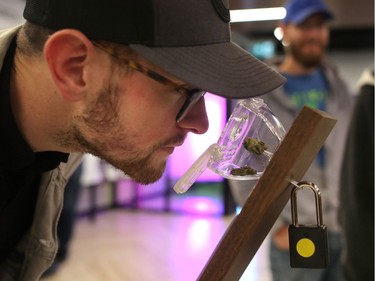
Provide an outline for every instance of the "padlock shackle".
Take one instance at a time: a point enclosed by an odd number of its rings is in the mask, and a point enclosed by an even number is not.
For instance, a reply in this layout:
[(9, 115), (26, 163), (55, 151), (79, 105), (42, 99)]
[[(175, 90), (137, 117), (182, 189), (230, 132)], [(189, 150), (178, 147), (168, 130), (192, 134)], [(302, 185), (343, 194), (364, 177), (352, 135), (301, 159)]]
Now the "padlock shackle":
[(319, 189), (314, 183), (305, 181), (302, 181), (294, 185), (294, 187), (292, 191), (291, 198), (291, 204), (292, 224), (295, 226), (299, 225), (298, 224), (297, 197), (297, 191), (298, 191), (305, 188), (309, 188), (313, 191), (315, 196), (316, 214), (316, 219), (318, 227), (323, 225), (322, 205), (321, 200), (321, 193)]

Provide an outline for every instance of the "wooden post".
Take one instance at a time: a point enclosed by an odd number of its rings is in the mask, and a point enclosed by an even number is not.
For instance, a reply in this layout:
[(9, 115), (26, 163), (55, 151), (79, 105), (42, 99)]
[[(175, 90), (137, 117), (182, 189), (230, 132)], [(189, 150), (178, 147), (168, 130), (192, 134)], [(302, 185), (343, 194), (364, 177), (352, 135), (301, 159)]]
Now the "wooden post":
[(253, 190), (244, 205), (241, 212), (233, 221), (227, 230), (198, 278), (198, 281), (232, 281), (239, 280), (283, 209), (290, 198), (292, 187), (290, 181), (300, 181), (322, 146), (337, 121), (326, 113), (305, 106), (297, 117)]

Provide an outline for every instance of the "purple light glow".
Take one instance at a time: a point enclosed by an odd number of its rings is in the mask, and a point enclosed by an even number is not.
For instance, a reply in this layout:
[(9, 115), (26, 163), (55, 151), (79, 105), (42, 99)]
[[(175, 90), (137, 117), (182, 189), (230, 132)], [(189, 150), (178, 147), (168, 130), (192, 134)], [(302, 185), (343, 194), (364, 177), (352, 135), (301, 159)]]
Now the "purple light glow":
[(188, 230), (188, 242), (189, 248), (188, 246), (189, 251), (193, 254), (199, 254), (209, 242), (210, 236), (212, 229), (210, 228), (210, 224), (208, 220), (206, 219), (198, 219), (194, 221), (193, 221), (190, 226)]
[(187, 196), (185, 197), (178, 198), (172, 201), (172, 209), (186, 213), (202, 215), (223, 214), (223, 207), (222, 202), (218, 199), (206, 197)]

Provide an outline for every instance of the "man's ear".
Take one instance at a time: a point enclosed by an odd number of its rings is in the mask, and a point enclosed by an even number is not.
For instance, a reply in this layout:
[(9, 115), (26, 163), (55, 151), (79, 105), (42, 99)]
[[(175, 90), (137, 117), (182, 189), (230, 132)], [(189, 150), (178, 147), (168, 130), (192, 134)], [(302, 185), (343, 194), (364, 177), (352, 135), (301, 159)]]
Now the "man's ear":
[(289, 45), (289, 41), (287, 29), (287, 24), (282, 23), (282, 24), (279, 25), (280, 29), (281, 34), (282, 32), (282, 37), (281, 41), (283, 45), (283, 46), (287, 46)]
[(59, 90), (63, 98), (69, 101), (79, 101), (83, 96), (87, 86), (88, 80), (87, 82), (86, 68), (90, 57), (93, 53), (93, 45), (87, 38), (87, 37), (77, 30), (65, 29), (51, 34), (44, 47), (44, 54), (53, 80), (56, 86)]

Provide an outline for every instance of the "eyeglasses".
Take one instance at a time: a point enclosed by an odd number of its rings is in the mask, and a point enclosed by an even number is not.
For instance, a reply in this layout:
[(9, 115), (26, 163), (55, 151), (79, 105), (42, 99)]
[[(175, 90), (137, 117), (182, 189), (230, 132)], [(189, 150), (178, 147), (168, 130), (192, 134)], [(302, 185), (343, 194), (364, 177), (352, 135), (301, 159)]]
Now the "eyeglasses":
[(133, 60), (127, 58), (117, 53), (111, 48), (104, 45), (96, 41), (92, 41), (93, 45), (110, 55), (116, 59), (120, 62), (152, 79), (164, 85), (171, 87), (176, 91), (187, 96), (186, 100), (179, 111), (176, 117), (176, 121), (177, 123), (184, 119), (189, 111), (204, 95), (206, 91), (197, 88), (189, 89), (180, 85), (179, 85), (166, 77), (144, 66)]

